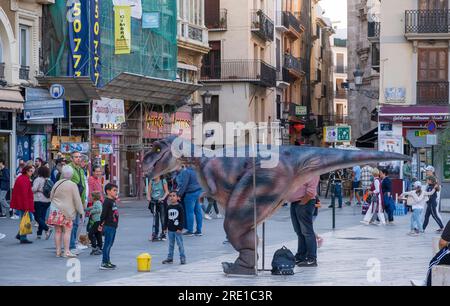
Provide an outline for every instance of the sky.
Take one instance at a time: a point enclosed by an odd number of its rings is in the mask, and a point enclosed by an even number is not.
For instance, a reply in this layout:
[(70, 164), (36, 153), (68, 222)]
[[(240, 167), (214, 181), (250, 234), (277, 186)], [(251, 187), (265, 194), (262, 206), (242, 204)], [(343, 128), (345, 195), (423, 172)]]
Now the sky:
[(340, 23), (333, 24), (333, 26), (337, 26), (338, 30), (338, 33), (343, 32), (347, 32), (340, 29), (347, 29), (347, 0), (323, 0), (318, 2), (325, 12), (324, 16), (330, 18), (332, 22), (336, 21), (340, 21)]

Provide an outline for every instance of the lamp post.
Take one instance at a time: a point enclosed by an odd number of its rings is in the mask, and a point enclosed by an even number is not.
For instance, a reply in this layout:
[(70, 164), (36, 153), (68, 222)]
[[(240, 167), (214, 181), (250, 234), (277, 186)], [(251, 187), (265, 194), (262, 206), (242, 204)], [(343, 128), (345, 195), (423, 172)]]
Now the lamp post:
[(206, 92), (201, 95), (203, 100), (203, 103), (206, 105), (210, 105), (211, 103), (212, 98), (212, 94), (211, 94), (208, 89)]
[(363, 80), (364, 72), (360, 69), (359, 64), (356, 69), (353, 73), (355, 81), (355, 84), (357, 88), (361, 87), (363, 83)]

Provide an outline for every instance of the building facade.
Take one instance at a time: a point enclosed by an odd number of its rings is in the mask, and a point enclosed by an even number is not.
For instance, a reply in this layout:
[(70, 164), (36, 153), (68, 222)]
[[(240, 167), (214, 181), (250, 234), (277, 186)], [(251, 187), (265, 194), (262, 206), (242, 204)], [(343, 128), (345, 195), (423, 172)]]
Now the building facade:
[(0, 158), (6, 162), (6, 166), (11, 170), (11, 177), (15, 178), (15, 171), (17, 164), (17, 134), (47, 134), (46, 126), (37, 124), (26, 126), (17, 123), (21, 121), (21, 116), (26, 89), (35, 87), (37, 83), (36, 76), (40, 74), (41, 48), (41, 31), (42, 5), (53, 4), (53, 1), (35, 1), (1, 0), (0, 5)]
[[(271, 124), (276, 118), (275, 88), (276, 84), (276, 68), (274, 35), (275, 31), (275, 0), (263, 0), (259, 1), (245, 0), (205, 0), (206, 24), (208, 30), (210, 53), (204, 57), (201, 74), (201, 80), (203, 84), (202, 92), (209, 91), (212, 95), (211, 105), (204, 105), (203, 122), (220, 122), (224, 127), (227, 122), (250, 122)], [(240, 140), (250, 141), (247, 135), (241, 135)]]
[[(352, 142), (357, 145), (359, 139), (366, 143), (365, 138), (371, 138), (367, 134), (373, 131), (377, 128), (376, 118), (379, 94), (380, 74), (380, 57), (379, 50), (380, 20), (379, 22), (381, 1), (377, 0), (347, 0), (348, 27), (347, 31), (348, 69), (348, 80), (349, 84), (348, 97), (348, 104), (349, 122), (352, 127)], [(355, 79), (361, 80), (359, 84), (355, 84)], [(359, 78), (354, 78), (356, 74)]]
[(332, 45), (333, 67), (333, 89), (334, 95), (333, 110), (332, 114), (335, 118), (337, 123), (342, 124), (347, 123), (348, 111), (347, 95), (347, 91), (345, 88), (345, 84), (348, 78), (347, 57), (347, 43), (346, 39), (332, 38), (331, 41)]
[[(448, 143), (448, 134), (442, 133), (448, 123), (450, 111), (449, 98), (449, 50), (450, 34), (448, 23), (449, 4), (447, 0), (437, 1), (433, 0), (401, 0), (397, 1), (383, 1), (381, 5), (381, 58), (384, 62), (381, 66), (381, 73), (379, 125), (379, 146), (391, 143), (399, 153), (403, 153), (412, 156), (413, 177), (425, 181), (423, 168), (428, 165), (434, 165), (438, 176), (444, 186), (441, 197), (449, 198), (450, 194), (446, 187), (450, 181), (450, 175), (448, 163), (449, 148)], [(444, 201), (443, 205), (448, 207), (448, 203)], [(401, 166), (399, 170), (401, 177)]]

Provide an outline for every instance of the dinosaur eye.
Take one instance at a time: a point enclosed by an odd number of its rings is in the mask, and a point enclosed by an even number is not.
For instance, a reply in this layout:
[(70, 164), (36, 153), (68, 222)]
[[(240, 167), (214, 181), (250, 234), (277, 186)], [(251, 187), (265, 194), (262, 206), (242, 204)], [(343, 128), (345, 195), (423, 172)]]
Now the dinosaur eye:
[(161, 152), (161, 150), (162, 149), (158, 148), (157, 147), (156, 152), (160, 153), (158, 152)]

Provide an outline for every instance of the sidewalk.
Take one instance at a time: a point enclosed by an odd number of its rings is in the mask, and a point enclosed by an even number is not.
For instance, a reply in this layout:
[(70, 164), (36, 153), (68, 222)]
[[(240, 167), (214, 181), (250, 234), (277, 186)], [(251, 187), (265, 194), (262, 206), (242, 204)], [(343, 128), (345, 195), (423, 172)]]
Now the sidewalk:
[[(70, 262), (60, 258), (55, 258), (53, 237), (48, 241), (35, 239), (36, 227), (29, 237), (34, 243), (30, 245), (20, 245), (14, 238), (18, 228), (18, 220), (0, 219), (0, 232), (7, 235), (0, 243), (0, 285), (175, 285), (339, 285), (408, 285), (411, 278), (418, 279), (423, 278), (432, 253), (431, 241), (435, 234), (430, 232), (436, 227), (432, 220), (427, 234), (416, 238), (407, 236), (409, 225), (409, 217), (397, 217), (395, 226), (380, 227), (376, 226), (365, 226), (358, 223), (362, 218), (359, 211), (349, 207), (338, 209), (336, 218), (337, 230), (333, 232), (331, 228), (331, 209), (327, 209), (330, 200), (322, 200), (323, 205), (315, 224), (315, 231), (326, 239), (318, 254), (318, 268), (296, 268), (296, 274), (292, 276), (271, 276), (269, 271), (257, 277), (244, 278), (224, 277), (221, 266), (221, 261), (234, 261), (238, 253), (228, 244), (221, 244), (225, 237), (223, 229), (223, 219), (203, 220), (203, 237), (188, 237), (184, 239), (188, 265), (180, 266), (176, 251), (174, 265), (161, 265), (162, 260), (167, 256), (167, 242), (159, 242), (153, 243), (148, 241), (152, 225), (152, 216), (148, 210), (146, 201), (138, 202), (123, 201), (119, 207), (120, 215), (119, 228), (111, 255), (112, 262), (119, 267), (114, 271), (99, 271), (101, 256), (89, 256), (89, 250), (85, 250), (78, 258), (81, 269), (81, 278), (79, 283), (70, 283), (67, 277), (71, 268)], [(290, 218), (289, 207), (282, 207), (275, 215), (266, 222), (266, 245), (265, 268), (269, 270), (273, 252), (284, 244), (295, 253), (297, 244)], [(146, 251), (152, 255), (152, 271), (148, 273), (137, 273), (136, 268), (136, 256)], [(380, 278), (375, 272), (368, 280), (367, 273), (372, 267), (366, 266), (371, 258), (370, 264), (380, 262)], [(446, 222), (450, 216), (446, 214), (442, 216)], [(261, 259), (261, 247), (259, 253)]]

